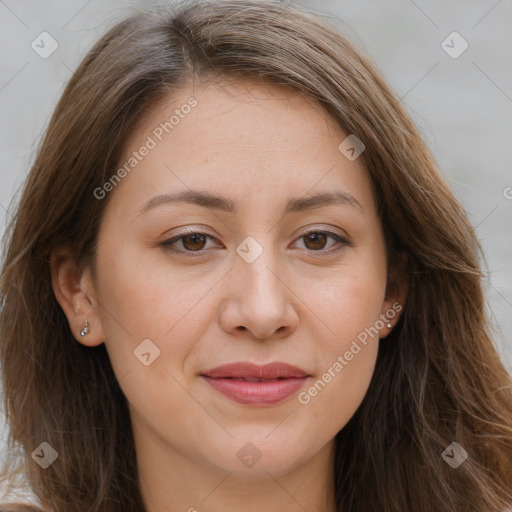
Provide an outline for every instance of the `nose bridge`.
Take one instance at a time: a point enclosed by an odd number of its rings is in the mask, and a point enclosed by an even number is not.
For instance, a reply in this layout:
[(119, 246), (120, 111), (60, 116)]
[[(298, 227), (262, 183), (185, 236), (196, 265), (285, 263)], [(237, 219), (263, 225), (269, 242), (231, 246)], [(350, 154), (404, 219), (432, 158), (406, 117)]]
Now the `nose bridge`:
[(260, 241), (264, 238), (265, 247), (255, 237), (249, 236), (236, 247), (237, 257), (234, 266), (234, 270), (236, 278), (237, 295), (239, 303), (239, 323), (243, 325), (254, 332), (265, 333), (269, 335), (281, 327), (288, 325), (292, 320), (286, 317), (290, 306), (287, 302), (289, 300), (287, 287), (283, 283), (284, 279), (280, 278), (278, 269), (282, 267), (279, 262), (277, 252), (272, 245), (271, 236), (268, 232), (258, 237)]
[(278, 265), (275, 248), (272, 245), (271, 236), (267, 233), (257, 237), (261, 240), (265, 236), (265, 246), (254, 237), (248, 236), (240, 243), (236, 249), (238, 260), (236, 266), (242, 280), (242, 286), (245, 287), (246, 295), (250, 295), (251, 299), (255, 300), (262, 299), (264, 303), (275, 301), (278, 295), (282, 294), (282, 283), (275, 275)]

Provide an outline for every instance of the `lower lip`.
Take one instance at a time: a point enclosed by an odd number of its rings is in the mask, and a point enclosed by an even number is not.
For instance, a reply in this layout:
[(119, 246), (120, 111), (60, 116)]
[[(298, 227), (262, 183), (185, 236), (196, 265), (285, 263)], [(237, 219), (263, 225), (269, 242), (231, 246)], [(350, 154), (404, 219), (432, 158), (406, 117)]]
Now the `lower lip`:
[(242, 380), (226, 378), (214, 378), (202, 376), (214, 389), (231, 399), (239, 403), (255, 406), (265, 406), (280, 403), (296, 393), (301, 388), (308, 377), (283, 379), (270, 381), (250, 382)]

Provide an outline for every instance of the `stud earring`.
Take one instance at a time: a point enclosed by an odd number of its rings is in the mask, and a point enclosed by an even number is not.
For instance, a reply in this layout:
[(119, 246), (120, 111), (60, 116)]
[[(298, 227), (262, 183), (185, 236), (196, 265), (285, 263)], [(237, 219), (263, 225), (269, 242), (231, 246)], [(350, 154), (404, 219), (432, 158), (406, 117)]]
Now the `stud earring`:
[(386, 326), (389, 328), (392, 328), (392, 326), (389, 322), (387, 324), (386, 322)]
[(89, 333), (88, 322), (86, 319), (84, 328), (81, 332), (80, 330), (80, 336), (84, 336)]

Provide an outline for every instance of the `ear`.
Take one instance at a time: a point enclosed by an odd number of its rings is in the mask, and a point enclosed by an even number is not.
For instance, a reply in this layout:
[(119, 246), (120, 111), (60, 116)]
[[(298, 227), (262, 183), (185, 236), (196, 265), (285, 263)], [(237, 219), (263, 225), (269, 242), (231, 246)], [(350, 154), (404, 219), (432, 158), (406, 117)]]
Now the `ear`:
[[(77, 341), (87, 346), (97, 346), (104, 342), (103, 333), (97, 312), (96, 300), (92, 291), (93, 287), (90, 271), (90, 267), (81, 268), (76, 262), (69, 247), (63, 247), (53, 251), (50, 257), (50, 262), (52, 285), (55, 295), (68, 320), (73, 335)], [(80, 333), (84, 328), (86, 319), (88, 323), (88, 334), (81, 337)]]
[[(409, 285), (408, 275), (406, 271), (408, 258), (406, 252), (401, 252), (392, 264), (388, 272), (388, 277), (385, 297), (380, 317), (385, 323), (384, 327), (380, 329), (379, 338), (384, 338), (388, 336), (398, 321), (404, 309), (406, 301)], [(388, 322), (392, 327), (387, 327)]]

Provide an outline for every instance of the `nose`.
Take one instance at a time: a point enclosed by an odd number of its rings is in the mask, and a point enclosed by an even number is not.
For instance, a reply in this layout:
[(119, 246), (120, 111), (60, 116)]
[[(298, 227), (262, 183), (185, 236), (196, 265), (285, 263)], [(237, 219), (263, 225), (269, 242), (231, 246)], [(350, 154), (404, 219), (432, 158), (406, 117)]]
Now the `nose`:
[(283, 266), (278, 264), (272, 251), (264, 249), (262, 253), (253, 261), (249, 262), (236, 254), (232, 271), (226, 276), (223, 288), (225, 296), (221, 306), (220, 315), (221, 327), (227, 332), (239, 336), (243, 333), (247, 336), (262, 340), (274, 337), (280, 338), (290, 335), (298, 326), (298, 317), (296, 305), (297, 299), (293, 292), (293, 283), (287, 283), (291, 280), (289, 272), (283, 272)]

